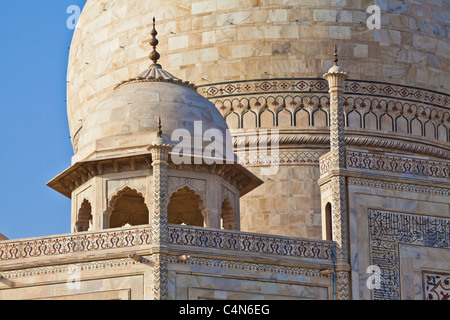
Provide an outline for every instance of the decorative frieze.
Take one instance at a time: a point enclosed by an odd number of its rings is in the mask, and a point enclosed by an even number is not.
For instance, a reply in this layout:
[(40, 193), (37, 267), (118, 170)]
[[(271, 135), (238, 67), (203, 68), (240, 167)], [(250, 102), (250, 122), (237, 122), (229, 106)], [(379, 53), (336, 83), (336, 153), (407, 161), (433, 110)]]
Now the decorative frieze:
[(66, 265), (56, 265), (44, 267), (31, 268), (1, 272), (0, 275), (7, 279), (15, 279), (27, 277), (32, 277), (45, 275), (49, 276), (55, 274), (64, 273), (68, 273), (75, 268), (80, 271), (85, 271), (102, 269), (117, 268), (134, 265), (141, 263), (128, 258), (122, 258), (120, 259), (112, 259), (101, 261), (86, 262)]
[(351, 185), (367, 187), (372, 188), (378, 188), (394, 190), (409, 192), (417, 192), (430, 194), (437, 195), (443, 195), (450, 196), (450, 188), (443, 188), (420, 185), (404, 183), (388, 181), (368, 179), (349, 177), (348, 180), (348, 184)]
[(450, 162), (442, 162), (423, 159), (419, 159), (381, 154), (370, 153), (366, 152), (348, 151), (347, 154), (347, 167), (352, 168), (363, 169), (412, 175), (442, 178), (450, 178)]
[[(329, 109), (331, 102), (330, 97), (326, 94), (329, 89), (327, 82), (322, 79), (273, 79), (269, 80), (236, 81), (202, 86), (200, 91), (207, 98), (211, 100), (226, 119), (230, 129), (251, 129), (272, 127), (291, 128), (318, 127), (328, 126), (331, 121)], [(450, 142), (450, 95), (419, 88), (367, 81), (349, 80), (343, 83), (343, 110), (345, 117), (345, 127), (350, 128), (377, 130), (382, 134), (388, 136), (385, 132), (395, 132), (405, 135), (421, 136), (428, 140), (437, 140), (443, 142)]]
[[(320, 269), (312, 268), (313, 269), (277, 265), (268, 263), (254, 263), (215, 259), (191, 257), (185, 261), (180, 261), (179, 256), (167, 255), (166, 258), (168, 264), (181, 264), (195, 266), (200, 266), (212, 268), (224, 268), (252, 272), (265, 272), (273, 274), (283, 274), (295, 276), (322, 278), (330, 278), (332, 274), (322, 273)], [(59, 265), (24, 269), (20, 270), (5, 271), (0, 273), (4, 278), (12, 280), (27, 277), (31, 277), (64, 273), (68, 273), (74, 266), (81, 272), (85, 271), (103, 269), (118, 268), (135, 265), (142, 263), (154, 265), (157, 258), (153, 255), (146, 255), (141, 257), (141, 261), (135, 261), (129, 258), (113, 259), (102, 261), (84, 262), (67, 265)]]
[(248, 152), (237, 151), (236, 153), (239, 158), (239, 163), (246, 166), (259, 165), (265, 165), (276, 164), (287, 165), (310, 164), (317, 165), (319, 162), (319, 158), (322, 156), (323, 152), (317, 151), (280, 151), (272, 153), (263, 152), (257, 151), (252, 152), (248, 151)]
[(320, 164), (319, 169), (320, 167), (320, 175), (324, 175), (326, 173), (331, 170), (331, 163), (332, 157), (331, 153), (328, 153), (325, 155), (319, 160)]
[[(240, 81), (235, 81), (213, 84), (199, 86), (198, 92), (209, 99), (230, 98), (247, 95), (260, 95), (263, 93), (271, 94), (320, 93), (326, 93), (329, 89), (328, 83), (324, 79), (316, 78), (308, 78), (290, 79), (280, 78), (279, 79)], [(379, 98), (392, 98), (420, 104), (425, 104), (440, 107), (448, 107), (450, 104), (450, 95), (420, 88), (370, 81), (364, 81), (347, 79), (344, 83), (343, 87), (345, 95), (358, 95), (371, 96)]]

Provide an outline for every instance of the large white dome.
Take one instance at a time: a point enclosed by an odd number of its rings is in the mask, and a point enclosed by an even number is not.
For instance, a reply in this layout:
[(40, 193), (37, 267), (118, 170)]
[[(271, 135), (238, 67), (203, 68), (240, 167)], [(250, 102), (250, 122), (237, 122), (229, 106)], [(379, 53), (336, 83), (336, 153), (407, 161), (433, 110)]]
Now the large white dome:
[(369, 16), (365, 11), (374, 1), (244, 0), (116, 0), (106, 1), (88, 0), (79, 21), (71, 47), (68, 71), (68, 114), (72, 139), (76, 139), (76, 133), (91, 110), (110, 93), (115, 84), (139, 73), (147, 66), (152, 18), (156, 17), (160, 43), (158, 49), (162, 56), (161, 63), (165, 69), (180, 78), (202, 85), (234, 81), (291, 78), (320, 78), (331, 67), (333, 46), (338, 45), (340, 61), (352, 79), (382, 82), (416, 87), (448, 93), (450, 83), (448, 26), (449, 8), (441, 1), (378, 1), (381, 8), (381, 30), (368, 30), (366, 23)]

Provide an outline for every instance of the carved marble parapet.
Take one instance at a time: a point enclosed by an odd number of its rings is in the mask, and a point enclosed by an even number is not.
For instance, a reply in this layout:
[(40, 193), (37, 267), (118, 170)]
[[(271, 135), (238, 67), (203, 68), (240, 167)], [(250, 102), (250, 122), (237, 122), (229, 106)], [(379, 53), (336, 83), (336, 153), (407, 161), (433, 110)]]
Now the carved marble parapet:
[(259, 234), (229, 231), (170, 225), (169, 228), (169, 242), (173, 244), (187, 246), (227, 250), (252, 253), (277, 255), (282, 256), (300, 257), (330, 261), (332, 260), (332, 244), (328, 241), (311, 240), (272, 236)]
[[(332, 261), (332, 253), (333, 247), (330, 241), (315, 240), (277, 236), (228, 230), (219, 230), (188, 226), (168, 225), (169, 251), (172, 245), (191, 247), (206, 248), (229, 251), (240, 253), (256, 253), (262, 256), (269, 255), (276, 255), (282, 257), (299, 257), (326, 262)], [(0, 268), (3, 262), (17, 261), (29, 258), (48, 257), (56, 258), (59, 256), (71, 254), (94, 253), (99, 254), (99, 251), (114, 249), (139, 248), (147, 248), (153, 245), (152, 238), (152, 227), (144, 227), (122, 228), (108, 230), (103, 232), (87, 232), (74, 235), (62, 235), (58, 236), (26, 239), (18, 241), (10, 240), (0, 243)]]
[(8, 241), (0, 244), (0, 261), (10, 261), (31, 258), (46, 257), (56, 257), (60, 255), (64, 255), (76, 253), (92, 253), (104, 250), (124, 248), (129, 248), (152, 244), (152, 230), (150, 227), (132, 228), (126, 228), (94, 233), (79, 233), (75, 235), (59, 236), (44, 238), (35, 238), (18, 241)]

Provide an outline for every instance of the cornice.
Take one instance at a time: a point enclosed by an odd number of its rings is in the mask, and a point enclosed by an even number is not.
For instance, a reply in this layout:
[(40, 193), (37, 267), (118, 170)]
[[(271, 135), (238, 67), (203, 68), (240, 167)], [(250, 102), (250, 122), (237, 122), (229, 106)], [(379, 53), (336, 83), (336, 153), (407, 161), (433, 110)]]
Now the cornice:
[[(383, 136), (383, 133), (359, 130), (345, 129), (345, 142), (346, 146), (355, 147), (371, 148), (383, 150), (390, 152), (398, 151), (429, 156), (447, 160), (450, 159), (450, 148), (447, 144), (436, 141), (432, 142), (420, 137), (401, 136), (394, 133), (390, 134), (390, 137)], [(306, 146), (329, 146), (330, 142), (329, 130), (282, 129), (278, 130), (278, 134), (266, 135), (261, 139), (258, 131), (236, 129), (231, 132), (234, 140), (234, 146), (237, 152), (244, 148), (248, 148), (250, 140), (253, 146), (260, 144), (271, 146), (285, 146), (289, 145)]]
[[(81, 162), (75, 164), (47, 183), (48, 186), (69, 198), (72, 196), (72, 192), (96, 176), (101, 176), (105, 174), (117, 174), (123, 172), (142, 170), (152, 170), (152, 165), (153, 161), (151, 153), (130, 156)], [(226, 181), (237, 188), (242, 196), (249, 192), (264, 182), (257, 177), (243, 166), (237, 163), (227, 164), (226, 163), (220, 164), (193, 164), (184, 164), (174, 165), (169, 154), (168, 168), (181, 171), (202, 172), (218, 175)]]

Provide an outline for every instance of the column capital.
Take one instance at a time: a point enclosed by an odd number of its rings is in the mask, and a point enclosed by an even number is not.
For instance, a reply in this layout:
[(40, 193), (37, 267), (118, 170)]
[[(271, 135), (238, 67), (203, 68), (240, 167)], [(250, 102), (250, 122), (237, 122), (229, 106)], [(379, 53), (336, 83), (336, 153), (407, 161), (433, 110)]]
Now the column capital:
[(167, 163), (169, 154), (173, 147), (172, 145), (160, 144), (153, 144), (149, 146), (148, 145), (147, 150), (151, 152), (153, 164), (158, 165), (158, 164), (163, 165), (168, 165)]
[(328, 81), (330, 90), (329, 93), (331, 93), (335, 91), (341, 89), (343, 92), (344, 82), (348, 77), (348, 74), (341, 68), (337, 66), (333, 66), (327, 73), (323, 75), (323, 78)]

